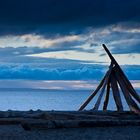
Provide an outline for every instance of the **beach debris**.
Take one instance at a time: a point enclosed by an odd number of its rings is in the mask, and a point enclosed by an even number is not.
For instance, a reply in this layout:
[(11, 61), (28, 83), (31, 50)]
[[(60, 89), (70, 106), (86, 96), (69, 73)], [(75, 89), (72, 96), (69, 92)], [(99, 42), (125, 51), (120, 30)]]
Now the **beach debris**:
[(140, 97), (133, 87), (128, 79), (115, 59), (110, 52), (106, 46), (106, 45), (103, 44), (103, 47), (111, 60), (111, 65), (110, 63), (109, 69), (99, 84), (95, 90), (84, 103), (80, 106), (79, 111), (81, 111), (85, 109), (85, 108), (97, 94), (98, 96), (97, 100), (92, 110), (99, 110), (99, 107), (104, 94), (105, 94), (104, 102), (102, 110), (106, 111), (108, 106), (110, 94), (112, 88), (112, 92), (114, 99), (114, 101), (116, 105), (117, 111), (123, 111), (124, 109), (120, 93), (121, 95), (122, 93), (130, 110), (131, 111), (139, 114), (140, 112), (140, 107), (139, 109), (140, 103)]

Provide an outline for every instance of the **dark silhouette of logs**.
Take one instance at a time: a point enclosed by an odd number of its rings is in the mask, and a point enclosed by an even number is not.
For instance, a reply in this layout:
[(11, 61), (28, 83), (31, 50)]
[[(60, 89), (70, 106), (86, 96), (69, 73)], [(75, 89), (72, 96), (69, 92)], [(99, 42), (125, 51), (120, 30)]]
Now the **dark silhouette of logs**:
[(96, 89), (91, 95), (80, 108), (79, 111), (84, 109), (87, 105), (93, 98), (95, 96), (102, 86), (104, 82), (106, 75), (105, 76), (100, 83)]
[(107, 107), (109, 100), (110, 87), (110, 81), (108, 81), (107, 85), (107, 89), (105, 98), (103, 108), (103, 110), (107, 110)]
[[(110, 89), (112, 89), (113, 97), (114, 97), (114, 101), (116, 105), (117, 111), (122, 111), (124, 110), (123, 105), (121, 98), (121, 94), (123, 95), (125, 99), (127, 104), (128, 104), (130, 111), (132, 111), (136, 113), (140, 113), (140, 109), (138, 104), (140, 104), (140, 97), (135, 90), (128, 79), (125, 75), (121, 68), (115, 59), (105, 45), (103, 43), (103, 47), (111, 60), (111, 65), (110, 63), (109, 69), (105, 75), (103, 79), (100, 83), (98, 87), (96, 89), (91, 95), (79, 109), (80, 111), (84, 109), (97, 94), (100, 90), (100, 93), (95, 104), (93, 108), (93, 110), (99, 110), (99, 107), (104, 94), (105, 93), (104, 103), (103, 106), (103, 110), (107, 110), (107, 108), (109, 100), (110, 93)], [(134, 101), (137, 100), (137, 103)], [(121, 92), (120, 91), (121, 88)]]
[(110, 80), (111, 78), (111, 84), (113, 95), (117, 108), (119, 111), (123, 111), (123, 108), (121, 99), (119, 90), (117, 82), (115, 78), (115, 75), (112, 73)]

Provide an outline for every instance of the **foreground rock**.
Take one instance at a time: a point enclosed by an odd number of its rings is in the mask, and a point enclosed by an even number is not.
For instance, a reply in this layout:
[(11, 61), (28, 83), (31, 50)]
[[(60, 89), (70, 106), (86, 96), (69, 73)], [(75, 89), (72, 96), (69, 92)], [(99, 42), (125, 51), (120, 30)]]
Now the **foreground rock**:
[(34, 111), (30, 110), (32, 111), (1, 111), (0, 114), (0, 125), (19, 125), (25, 130), (31, 130), (40, 129), (40, 130), (60, 128), (74, 128), (93, 127), (105, 127), (124, 126), (140, 126), (140, 115), (132, 112), (123, 112), (105, 111), (107, 112), (100, 111), (94, 112), (96, 111), (45, 111), (37, 110), (39, 111)]

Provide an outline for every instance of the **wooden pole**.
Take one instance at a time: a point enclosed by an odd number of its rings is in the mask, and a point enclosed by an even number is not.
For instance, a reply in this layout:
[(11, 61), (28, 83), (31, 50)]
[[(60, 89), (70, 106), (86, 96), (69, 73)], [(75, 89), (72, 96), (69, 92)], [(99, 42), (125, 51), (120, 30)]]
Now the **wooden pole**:
[(106, 76), (106, 74), (96, 89), (91, 95), (90, 97), (89, 95), (89, 97), (83, 104), (79, 109), (79, 111), (83, 110), (87, 105), (93, 98), (95, 96), (102, 86), (105, 80)]
[(117, 108), (118, 111), (123, 111), (123, 107), (119, 90), (118, 83), (121, 88), (123, 94), (129, 107), (131, 111), (133, 111), (137, 113), (140, 113), (140, 109), (131, 96), (133, 96), (140, 104), (140, 97), (136, 92), (128, 79), (125, 75), (121, 68), (115, 59), (105, 45), (103, 43), (103, 46), (108, 55), (111, 60), (111, 64), (109, 69), (108, 71), (96, 89), (89, 97), (81, 106), (79, 109), (79, 111), (83, 110), (92, 99), (96, 96), (97, 92), (101, 89), (100, 95), (99, 96), (94, 106), (93, 110), (98, 110), (103, 96), (104, 92), (107, 86), (106, 96), (105, 97), (103, 108), (103, 110), (107, 110), (107, 106), (109, 101), (110, 85), (111, 86), (113, 93), (113, 95)]
[[(107, 83), (107, 88), (105, 97), (104, 101), (103, 110), (107, 110), (108, 102), (109, 102), (110, 88), (110, 76)], [(113, 65), (112, 61), (109, 68), (112, 69)]]
[(96, 102), (94, 107), (93, 110), (98, 110), (102, 97), (104, 93), (104, 91), (108, 82), (110, 78), (110, 75), (112, 71), (112, 62), (109, 69), (109, 70), (106, 75), (107, 75), (104, 82), (101, 92), (97, 100), (97, 102)]
[(112, 72), (110, 80), (111, 78), (111, 84), (113, 95), (116, 105), (118, 111), (123, 111), (123, 107), (120, 94), (119, 91), (119, 90), (116, 77), (115, 76), (113, 73), (113, 70)]
[[(127, 87), (127, 88), (132, 96), (140, 103), (140, 97), (134, 89), (130, 82), (129, 81), (129, 80), (124, 77), (122, 73), (120, 74), (122, 75), (120, 75), (122, 79), (125, 83)], [(119, 69), (117, 67), (115, 68), (118, 69), (119, 72)]]
[(110, 80), (108, 80), (107, 87), (106, 95), (105, 98), (103, 108), (103, 110), (107, 110), (107, 108), (109, 100), (109, 97), (110, 93), (109, 95), (110, 91)]
[(111, 54), (110, 52), (105, 45), (104, 43), (103, 46), (103, 47), (107, 53), (111, 60), (115, 65), (115, 66), (119, 71), (121, 73), (122, 77), (124, 80), (125, 84), (126, 84), (128, 89), (133, 97), (140, 103), (140, 96), (138, 95), (133, 87), (128, 79), (125, 75), (121, 68), (120, 67), (115, 59)]
[(94, 107), (93, 110), (98, 110), (99, 108), (100, 103), (104, 93), (105, 87), (106, 89), (107, 82), (106, 80), (103, 86), (100, 94), (97, 100), (97, 102), (96, 102)]
[(115, 64), (117, 64), (119, 66), (117, 62), (110, 52), (105, 45), (104, 43), (103, 46), (103, 47), (107, 53), (110, 58), (112, 63)]
[(140, 113), (140, 110), (138, 106), (134, 101), (130, 95), (128, 90), (126, 86), (125, 85), (124, 81), (123, 81), (118, 73), (119, 73), (119, 71), (115, 71), (117, 72), (115, 73), (118, 81), (123, 93), (127, 103), (131, 111), (138, 113)]

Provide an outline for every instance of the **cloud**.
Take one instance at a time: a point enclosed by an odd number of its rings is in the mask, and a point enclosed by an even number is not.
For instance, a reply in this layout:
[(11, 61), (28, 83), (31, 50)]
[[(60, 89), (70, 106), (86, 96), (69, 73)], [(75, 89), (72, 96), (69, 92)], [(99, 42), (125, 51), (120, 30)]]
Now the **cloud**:
[[(95, 65), (95, 63), (102, 64), (102, 61), (109, 62), (104, 56), (101, 44), (104, 43), (108, 46), (112, 53), (119, 57), (121, 62), (125, 65), (130, 53), (133, 56), (139, 58), (140, 48), (140, 42), (139, 38), (140, 34), (140, 21), (139, 10), (140, 0), (131, 1), (133, 0), (68, 0), (70, 1), (62, 0), (39, 0), (41, 1), (33, 0), (6, 0), (4, 1), (0, 1), (0, 70), (0, 78), (5, 79), (39, 79), (54, 80), (58, 79), (65, 80), (98, 79), (102, 77), (107, 67), (102, 65)], [(140, 72), (139, 70), (139, 66), (128, 66), (124, 68), (130, 79), (139, 79)], [(44, 55), (52, 58), (39, 58)], [(139, 62), (134, 63), (139, 65)], [(76, 59), (74, 60), (68, 60), (70, 59)], [(85, 59), (90, 61), (84, 61)], [(135, 69), (137, 73), (134, 73)]]
[(87, 80), (92, 79), (100, 79), (103, 74), (103, 70), (100, 69), (101, 66), (96, 66), (96, 68), (94, 69), (90, 67), (82, 66), (78, 68), (73, 68), (69, 69), (65, 66), (63, 69), (61, 68), (62, 66), (58, 68), (53, 68), (42, 66), (38, 67), (29, 65), (16, 65), (13, 64), (9, 65), (0, 65), (0, 79), (24, 79), (41, 80), (76, 80), (80, 79), (79, 80), (83, 79)]
[(58, 36), (54, 38), (44, 38), (43, 36), (39, 35), (29, 34), (25, 34), (27, 35), (15, 36), (6, 36), (0, 37), (0, 47), (7, 47), (9, 46), (17, 48), (17, 47), (24, 46), (37, 47), (35, 46), (41, 47), (48, 48), (52, 46), (59, 46), (64, 43), (67, 44), (65, 43), (69, 44), (68, 43), (72, 46), (75, 44), (73, 43), (77, 44), (83, 41), (84, 39), (79, 35), (69, 35), (65, 36), (61, 37), (63, 36)]
[[(81, 90), (79, 91), (86, 90), (93, 91), (98, 85), (100, 81), (94, 80), (76, 80), (44, 80), (0, 80), (0, 89), (4, 91), (12, 91), (16, 90), (25, 91), (41, 91), (41, 89), (45, 91), (50, 90)], [(134, 88), (138, 90), (140, 89), (140, 81), (138, 80), (133, 80), (131, 82)]]
[(37, 1), (31, 0), (15, 0), (9, 1), (11, 0), (0, 1), (0, 34), (3, 35), (11, 34), (14, 35), (28, 34), (33, 33), (47, 35), (48, 37), (52, 34), (67, 34), (78, 33), (83, 32), (83, 29), (89, 27), (99, 27), (125, 21), (131, 21), (138, 22), (140, 21), (139, 10), (140, 0), (131, 1), (133, 0), (113, 0), (115, 1), (109, 0), (85, 0), (87, 1), (81, 0), (73, 0), (69, 1), (61, 0), (41, 0)]
[[(41, 80), (101, 80), (101, 79), (106, 72), (108, 68), (109, 67), (104, 65), (90, 64), (85, 64), (81, 62), (77, 62), (68, 60), (59, 60), (58, 59), (59, 63), (57, 63), (57, 60), (48, 61), (52, 59), (47, 59), (49, 60), (45, 62), (47, 63), (19, 63), (5, 63), (0, 65), (0, 79), (22, 79)], [(128, 66), (130, 65), (126, 66), (122, 66), (123, 69), (129, 79), (134, 80), (140, 80), (140, 76), (139, 78), (140, 72), (140, 66), (136, 65)]]
[[(139, 43), (135, 45), (135, 43), (134, 41), (134, 45), (130, 46), (130, 45), (126, 43), (125, 47), (124, 45), (115, 47), (116, 46), (113, 47), (112, 52), (115, 54), (135, 54), (133, 53), (138, 54), (140, 54), (140, 46), (139, 48), (140, 44), (140, 43)], [(128, 42), (129, 42), (129, 41), (128, 40)]]
[[(68, 51), (72, 51), (70, 50), (82, 52), (87, 52), (89, 51), (83, 48), (78, 46), (78, 47), (75, 45), (79, 45), (83, 43), (81, 42), (76, 41), (78, 42), (73, 41), (75, 42), (65, 42), (57, 44), (54, 44), (54, 45), (47, 48), (43, 47), (31, 47), (33, 46), (29, 47), (31, 46), (27, 47), (27, 46), (20, 47), (14, 48), (16, 47), (8, 47), (0, 48), (0, 58), (5, 57), (3, 58), (8, 57), (13, 57), (29, 55), (31, 56), (35, 54), (35, 55), (39, 54), (39, 55), (43, 53), (53, 52), (55, 53), (64, 51), (66, 53)], [(94, 52), (93, 50), (92, 52)]]
[[(29, 58), (29, 57), (22, 57), (28, 55), (31, 59), (32, 56), (32, 61), (38, 61), (36, 57), (40, 58), (39, 57), (66, 59), (84, 60), (88, 60), (93, 63), (97, 60), (96, 63), (104, 62), (108, 62), (110, 61), (105, 58), (107, 58), (103, 52), (104, 52), (101, 46), (102, 42), (106, 44), (113, 54), (117, 54), (114, 56), (119, 58), (120, 64), (139, 64), (139, 61), (132, 62), (137, 59), (139, 59), (139, 55), (140, 51), (139, 47), (140, 43), (139, 37), (140, 33), (140, 29), (139, 25), (135, 23), (130, 23), (133, 25), (131, 26), (127, 24), (129, 23), (120, 23), (108, 26), (99, 28), (92, 28), (83, 34), (79, 35), (58, 36), (54, 38), (44, 38), (43, 36), (39, 35), (35, 35), (31, 34), (27, 35), (3, 37), (0, 38), (0, 46), (5, 46), (0, 48), (0, 58), (1, 62), (5, 62), (7, 60), (8, 62), (12, 61), (17, 62), (18, 60), (19, 63), (24, 61), (29, 62), (25, 60)], [(129, 60), (133, 59), (127, 63), (125, 59)], [(6, 46), (11, 44), (11, 47)], [(122, 54), (119, 56), (115, 56), (119, 54)], [(132, 57), (130, 57), (130, 53)]]
[(14, 56), (20, 55), (35, 54), (44, 52), (48, 52), (63, 51), (72, 50), (83, 51), (82, 48), (76, 46), (79, 46), (83, 44), (85, 39), (80, 36), (76, 35), (65, 36), (61, 37), (62, 36), (57, 36), (57, 37), (52, 39), (41, 37), (43, 36), (28, 34), (30, 35), (15, 36), (11, 36), (1, 37), (0, 40), (0, 52), (1, 56), (10, 56), (16, 55)]
[(140, 66), (138, 65), (133, 65), (131, 66), (127, 65), (125, 66), (124, 64), (123, 69), (125, 72), (129, 79), (134, 80), (132, 79), (139, 80), (140, 78)]
[[(75, 51), (93, 53), (97, 52), (99, 53), (103, 52), (100, 50), (102, 49), (101, 44), (103, 43), (107, 44), (107, 45), (114, 54), (123, 54), (136, 53), (140, 53), (140, 49), (139, 48), (140, 42), (139, 38), (140, 34), (140, 27), (138, 23), (134, 23), (124, 22), (123, 23), (119, 23), (110, 25), (105, 27), (96, 28), (92, 28), (88, 29), (85, 33), (78, 35), (70, 35), (62, 36), (58, 35), (53, 38), (46, 38), (41, 35), (29, 34), (18, 36), (11, 36), (1, 37), (0, 40), (0, 46), (3, 48), (0, 48), (0, 53), (1, 53), (3, 57), (5, 54), (14, 55), (18, 55), (35, 54), (48, 52), (67, 51)], [(12, 46), (10, 47), (7, 46)]]
[[(135, 53), (139, 54), (140, 52), (140, 42), (139, 38), (140, 34), (140, 28), (139, 23), (129, 22), (122, 22), (124, 23), (119, 23), (110, 25), (105, 27), (97, 28), (98, 29), (91, 28), (88, 35), (89, 36), (88, 41), (90, 45), (91, 43), (91, 47), (97, 48), (97, 47), (101, 46), (101, 44), (105, 43), (109, 48), (113, 54), (131, 54)], [(97, 50), (100, 52), (101, 52), (101, 49)]]

